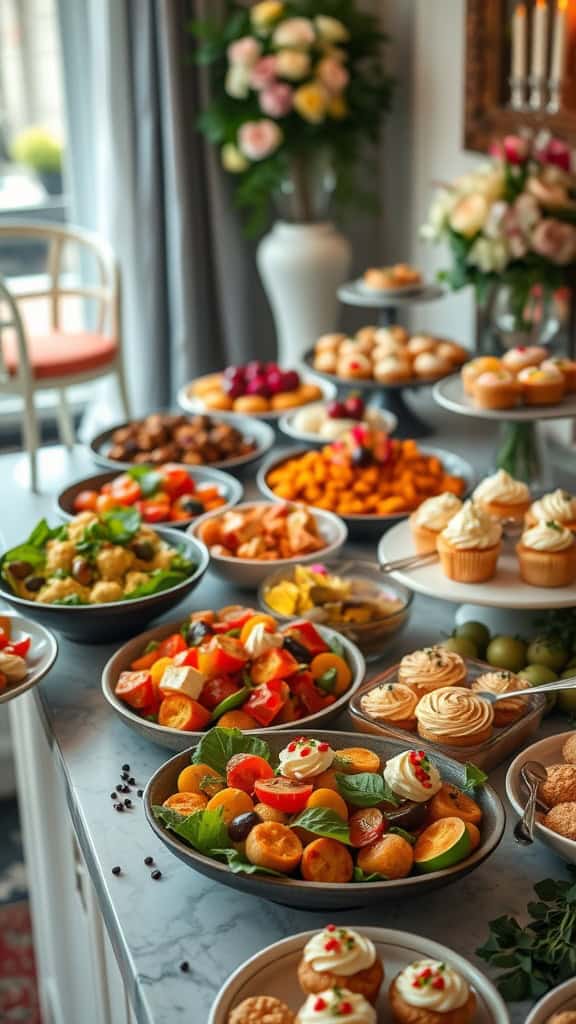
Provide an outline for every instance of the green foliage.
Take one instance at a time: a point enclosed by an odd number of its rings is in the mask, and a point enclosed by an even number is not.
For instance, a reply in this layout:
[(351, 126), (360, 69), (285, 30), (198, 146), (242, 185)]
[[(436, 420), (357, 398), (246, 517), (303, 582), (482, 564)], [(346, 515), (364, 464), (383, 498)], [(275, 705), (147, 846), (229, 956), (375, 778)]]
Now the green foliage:
[(15, 161), (31, 167), (38, 172), (54, 173), (61, 170), (62, 160), (62, 147), (60, 143), (48, 130), (38, 126), (30, 126), (19, 133), (12, 142), (11, 155)]

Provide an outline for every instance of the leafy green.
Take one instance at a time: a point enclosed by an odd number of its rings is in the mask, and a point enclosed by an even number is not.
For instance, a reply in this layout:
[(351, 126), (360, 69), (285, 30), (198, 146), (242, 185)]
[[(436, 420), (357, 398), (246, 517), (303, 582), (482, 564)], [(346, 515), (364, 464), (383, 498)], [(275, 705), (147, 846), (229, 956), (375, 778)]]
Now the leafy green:
[(332, 667), (315, 679), (316, 684), (319, 688), (328, 693), (332, 693), (334, 690), (337, 678), (337, 672), (336, 668)]
[(70, 606), (79, 606), (88, 604), (88, 602), (83, 600), (79, 594), (75, 593), (71, 593), (61, 598), (57, 599), (52, 602), (53, 605)]
[(146, 466), (138, 465), (130, 467), (127, 471), (127, 474), (138, 483), (144, 498), (149, 498), (157, 492), (161, 486), (161, 476), (157, 471)]
[(381, 775), (369, 772), (350, 775), (336, 773), (336, 782), (339, 793), (347, 803), (360, 807), (372, 807), (384, 801), (398, 807), (401, 801), (386, 783)]
[(477, 788), (481, 788), (488, 781), (488, 775), (481, 769), (471, 763), (465, 763), (465, 780), (462, 786), (462, 791), (469, 794), (474, 792)]
[(365, 873), (360, 867), (355, 865), (352, 881), (355, 882), (362, 882), (385, 881), (389, 880), (385, 875), (378, 873)]
[(188, 576), (195, 570), (196, 564), (183, 553), (182, 551), (178, 550), (173, 557), (170, 566), (170, 570), (181, 572)]
[(141, 518), (137, 509), (133, 507), (118, 507), (103, 512), (100, 517), (105, 529), (108, 541), (118, 545), (125, 545), (132, 540), (140, 528), (141, 522)]
[(214, 851), (226, 847), (228, 843), (228, 832), (223, 816), (223, 809), (209, 810), (205, 809), (184, 817), (171, 809), (161, 806), (153, 806), (152, 810), (156, 819), (160, 821), (169, 829), (183, 839), (198, 852), (205, 855), (214, 855)]
[(576, 974), (576, 870), (569, 866), (572, 878), (567, 880), (544, 879), (533, 888), (539, 900), (528, 904), (529, 921), (523, 928), (515, 918), (503, 916), (490, 922), (488, 939), (477, 951), (478, 955), (493, 966), (503, 968), (507, 971), (497, 978), (497, 987), (506, 1001), (513, 1002), (528, 999), (538, 999), (546, 992)]
[(169, 569), (158, 569), (149, 574), (147, 580), (129, 593), (124, 595), (123, 600), (129, 601), (156, 594), (172, 588), (183, 582), (187, 579), (190, 573), (182, 571), (175, 571), (171, 568)]
[(253, 864), (235, 848), (225, 848), (211, 851), (214, 855), (225, 857), (229, 869), (234, 873), (257, 874), (263, 874), (278, 877), (287, 877), (280, 872), (264, 867)]
[(261, 738), (245, 735), (238, 729), (227, 729), (219, 727), (215, 727), (202, 736), (198, 745), (195, 749), (192, 758), (192, 763), (200, 763), (209, 765), (218, 775), (225, 776), (227, 763), (234, 754), (241, 753), (252, 753), (264, 758), (268, 763), (271, 759), (271, 752), (267, 743)]
[(321, 807), (307, 808), (299, 814), (291, 823), (291, 827), (297, 826), (322, 837), (334, 839), (345, 844), (350, 844), (349, 824), (334, 811)]
[(251, 687), (243, 686), (238, 690), (222, 700), (214, 709), (211, 714), (211, 720), (215, 721), (224, 714), (241, 706), (245, 701), (248, 695), (251, 691)]
[(64, 539), (67, 535), (67, 526), (60, 526), (52, 529), (44, 518), (38, 522), (25, 542), (12, 548), (5, 552), (0, 561), (3, 576), (7, 576), (6, 567), (13, 561), (24, 561), (37, 568), (45, 563), (45, 547), (48, 541), (54, 539)]

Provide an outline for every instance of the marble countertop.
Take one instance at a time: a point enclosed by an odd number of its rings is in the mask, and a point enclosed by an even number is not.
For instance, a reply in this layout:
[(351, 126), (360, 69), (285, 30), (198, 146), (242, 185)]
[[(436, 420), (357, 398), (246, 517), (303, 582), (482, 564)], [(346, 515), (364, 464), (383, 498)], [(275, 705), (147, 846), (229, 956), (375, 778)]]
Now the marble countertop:
[[(100, 669), (117, 645), (82, 646), (62, 639), (56, 667), (36, 691), (20, 699), (36, 701), (64, 775), (70, 811), (85, 856), (138, 1024), (174, 1024), (204, 1021), (217, 990), (234, 969), (248, 957), (282, 937), (324, 924), (326, 915), (293, 910), (245, 895), (201, 877), (171, 856), (157, 840), (146, 823), (140, 799), (134, 797), (135, 808), (121, 815), (113, 810), (110, 796), (125, 761), (142, 787), (170, 753), (146, 742), (118, 719), (100, 695)], [(563, 863), (539, 845), (519, 851), (511, 836), (511, 815), (504, 840), (491, 859), (455, 886), (432, 893), (423, 901), (411, 900), (339, 914), (338, 922), (398, 927), (443, 942), (475, 960), (474, 951), (486, 938), (489, 920), (509, 912), (521, 919), (535, 882), (547, 876), (562, 877)], [(3, 480), (11, 479), (19, 496), (2, 512), (3, 541), (16, 543), (42, 514), (54, 518), (54, 495), (67, 483), (94, 471), (92, 462), (80, 447), (69, 453), (53, 447), (40, 452), (40, 479), (45, 493), (36, 497), (27, 492), (27, 460), (22, 454), (2, 457)], [(388, 662), (402, 651), (431, 641), (452, 628), (455, 607), (420, 597), (415, 598), (411, 622), (404, 637), (389, 649)], [(169, 617), (174, 620), (193, 607), (228, 604), (240, 597), (208, 574), (196, 592)], [(472, 460), (480, 473), (488, 468), (490, 431), (473, 423), (463, 443), (460, 435), (458, 450)], [(435, 443), (449, 445), (454, 419), (442, 415)], [(143, 859), (151, 854), (162, 873), (161, 881), (153, 882)], [(503, 766), (490, 778), (503, 797), (505, 770)], [(512, 1024), (524, 1021), (527, 1007), (511, 1008)], [(566, 721), (559, 719), (546, 726), (553, 732), (566, 727)], [(191, 970), (184, 975), (178, 965), (187, 959)], [(121, 877), (111, 875), (114, 864), (122, 867)]]

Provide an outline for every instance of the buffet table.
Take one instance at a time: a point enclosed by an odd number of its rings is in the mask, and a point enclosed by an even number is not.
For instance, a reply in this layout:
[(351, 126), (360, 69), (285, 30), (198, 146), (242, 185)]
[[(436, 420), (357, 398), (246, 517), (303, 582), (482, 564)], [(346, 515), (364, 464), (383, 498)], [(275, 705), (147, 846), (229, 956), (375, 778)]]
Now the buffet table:
[[(301, 912), (259, 900), (206, 880), (179, 862), (156, 840), (144, 818), (142, 803), (133, 790), (133, 809), (115, 813), (111, 796), (125, 762), (141, 788), (170, 753), (141, 739), (115, 716), (100, 694), (100, 669), (119, 644), (84, 646), (59, 638), (59, 657), (53, 670), (39, 688), (12, 702), (11, 711), (42, 999), (46, 1018), (58, 1024), (119, 1024), (134, 1020), (142, 1024), (203, 1024), (218, 987), (242, 961), (268, 944), (290, 934), (325, 923), (325, 914)], [(563, 877), (563, 863), (539, 844), (519, 850), (512, 838), (511, 815), (503, 842), (492, 857), (464, 881), (432, 893), (424, 899), (338, 915), (342, 923), (368, 923), (400, 928), (434, 938), (475, 959), (474, 950), (486, 939), (489, 920), (507, 913), (522, 917), (534, 883), (547, 876)], [(7, 499), (3, 502), (2, 527), (4, 543), (16, 543), (43, 514), (55, 520), (54, 495), (66, 484), (93, 471), (93, 463), (80, 447), (69, 453), (60, 447), (40, 452), (39, 473), (43, 494), (32, 496), (27, 487), (27, 459), (20, 454), (1, 457)], [(389, 647), (387, 662), (406, 648), (433, 642), (453, 627), (454, 606), (416, 596), (408, 631)], [(458, 421), (458, 449), (481, 473), (489, 468), (492, 427)], [(243, 598), (207, 575), (196, 592), (169, 617), (180, 620), (193, 607), (217, 607)], [(454, 419), (432, 408), (425, 410), (438, 426), (437, 444), (453, 447)], [(548, 719), (544, 730), (554, 733), (568, 727), (566, 718)], [(490, 777), (501, 796), (504, 792), (505, 765)], [(515, 1005), (510, 1010), (514, 1024), (525, 1020), (527, 1006)], [(163, 876), (155, 882), (143, 859), (151, 856)], [(119, 866), (122, 874), (113, 876), (112, 867)]]

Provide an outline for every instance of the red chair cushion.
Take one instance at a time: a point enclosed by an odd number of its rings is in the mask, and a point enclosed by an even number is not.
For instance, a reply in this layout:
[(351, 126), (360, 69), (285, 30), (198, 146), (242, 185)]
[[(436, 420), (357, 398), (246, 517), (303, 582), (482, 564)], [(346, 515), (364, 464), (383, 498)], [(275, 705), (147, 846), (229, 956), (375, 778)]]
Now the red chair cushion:
[[(56, 378), (76, 375), (106, 366), (114, 360), (118, 350), (116, 340), (104, 335), (88, 332), (68, 333), (55, 332), (42, 336), (28, 336), (28, 350), (33, 376), (37, 378)], [(13, 335), (6, 335), (3, 349), (6, 368), (11, 375), (15, 375), (18, 367), (18, 357), (16, 339)]]

